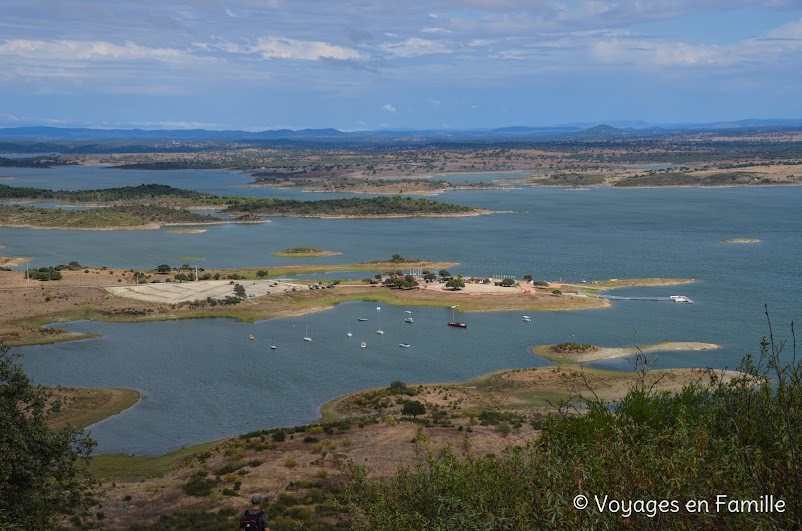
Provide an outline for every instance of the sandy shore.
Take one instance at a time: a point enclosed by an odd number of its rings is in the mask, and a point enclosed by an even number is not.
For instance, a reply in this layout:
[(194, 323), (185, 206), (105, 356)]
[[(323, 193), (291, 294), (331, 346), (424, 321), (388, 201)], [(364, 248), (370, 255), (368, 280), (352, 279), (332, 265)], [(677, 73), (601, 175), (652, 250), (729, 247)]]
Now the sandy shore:
[(720, 349), (719, 345), (711, 343), (687, 342), (665, 342), (659, 344), (636, 347), (615, 348), (609, 347), (594, 347), (590, 350), (576, 353), (566, 352), (554, 352), (551, 348), (555, 345), (540, 345), (531, 348), (532, 353), (546, 359), (560, 363), (581, 363), (626, 357), (636, 354), (640, 351), (645, 354), (666, 351), (699, 351)]
[(742, 244), (759, 243), (760, 241), (759, 239), (747, 238), (736, 238), (732, 239), (727, 239), (723, 240), (724, 243), (735, 244)]
[(449, 293), (484, 294), (497, 294), (503, 293), (510, 294), (517, 294), (524, 293), (524, 290), (519, 286), (503, 287), (492, 284), (475, 284), (466, 282), (465, 287), (459, 290), (455, 290), (446, 287), (446, 283), (437, 283), (421, 284), (420, 287), (428, 291), (441, 291)]
[[(0, 267), (15, 267), (24, 264), (30, 260), (30, 257), (8, 257), (0, 256)], [(5, 246), (0, 245), (0, 249)]]
[(173, 234), (196, 234), (203, 233), (207, 232), (207, 229), (174, 229), (176, 230), (171, 230), (167, 231), (168, 233)]

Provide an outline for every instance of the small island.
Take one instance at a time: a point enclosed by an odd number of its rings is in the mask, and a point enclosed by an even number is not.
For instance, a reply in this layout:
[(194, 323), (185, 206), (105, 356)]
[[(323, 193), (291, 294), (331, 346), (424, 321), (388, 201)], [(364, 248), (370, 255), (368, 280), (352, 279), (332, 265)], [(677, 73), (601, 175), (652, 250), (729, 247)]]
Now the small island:
[[(18, 203), (14, 205), (0, 205), (0, 226), (48, 229), (156, 229), (166, 225), (181, 225), (221, 223), (251, 223), (266, 222), (267, 216), (326, 218), (456, 217), (489, 214), (488, 210), (407, 196), (332, 199), (309, 201), (243, 197), (218, 197), (210, 194), (155, 184), (92, 190), (64, 191), (26, 187), (13, 187), (0, 184), (0, 200)], [(25, 206), (18, 204), (33, 201), (60, 202), (90, 207), (82, 210), (67, 210)], [(210, 214), (204, 215), (193, 212), (198, 209), (221, 211), (228, 217), (222, 218)]]
[(328, 251), (315, 248), (305, 247), (295, 247), (297, 248), (292, 248), (273, 253), (271, 256), (292, 258), (297, 257), (317, 257), (339, 255), (343, 253), (332, 251)]
[(735, 238), (731, 239), (727, 239), (723, 240), (724, 243), (733, 244), (748, 244), (759, 243), (760, 241), (759, 239), (749, 238)]
[(552, 344), (535, 346), (530, 349), (532, 353), (545, 359), (559, 363), (581, 363), (627, 357), (639, 353), (652, 353), (662, 351), (689, 351), (712, 350), (720, 348), (718, 344), (694, 342), (678, 342), (666, 341), (661, 343), (639, 347), (626, 347), (620, 348), (595, 346), (586, 344), (568, 343)]

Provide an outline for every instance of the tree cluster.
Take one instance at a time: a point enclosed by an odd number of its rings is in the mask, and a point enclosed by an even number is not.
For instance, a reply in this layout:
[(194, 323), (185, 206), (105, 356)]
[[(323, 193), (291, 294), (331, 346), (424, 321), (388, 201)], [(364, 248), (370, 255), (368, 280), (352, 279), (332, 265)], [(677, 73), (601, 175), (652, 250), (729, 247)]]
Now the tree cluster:
[(48, 419), (59, 410), (60, 403), (53, 400), (50, 391), (33, 384), (7, 348), (0, 346), (0, 529), (53, 529), (59, 517), (67, 516), (75, 527), (81, 527), (86, 511), (93, 501), (94, 480), (88, 470), (88, 458), (95, 444), (84, 432), (68, 426), (58, 430), (48, 428)]

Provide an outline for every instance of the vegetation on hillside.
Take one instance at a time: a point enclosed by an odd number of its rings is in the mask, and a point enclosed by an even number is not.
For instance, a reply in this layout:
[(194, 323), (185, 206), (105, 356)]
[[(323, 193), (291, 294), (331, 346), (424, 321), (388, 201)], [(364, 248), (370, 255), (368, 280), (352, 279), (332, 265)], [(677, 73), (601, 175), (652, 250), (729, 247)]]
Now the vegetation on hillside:
[(0, 225), (69, 228), (133, 227), (165, 223), (199, 223), (220, 222), (220, 218), (167, 207), (134, 205), (105, 207), (86, 210), (65, 210), (18, 206), (8, 206), (0, 205)]
[[(746, 356), (741, 366), (743, 375), (727, 382), (712, 377), (709, 385), (689, 385), (677, 394), (656, 392), (645, 383), (633, 389), (614, 408), (600, 400), (590, 400), (583, 415), (559, 414), (546, 419), (541, 437), (523, 447), (513, 446), (503, 455), (458, 457), (451, 448), (427, 456), (419, 466), (402, 469), (390, 480), (367, 480), (364, 469), (356, 468), (350, 496), (356, 529), (621, 529), (746, 529), (765, 528), (786, 529), (802, 527), (802, 363), (794, 355), (790, 364), (782, 364), (782, 346), (770, 338), (763, 341), (758, 359)], [(765, 495), (774, 495), (773, 511), (755, 509)], [(579, 510), (573, 505), (579, 495), (588, 506)]]
[(280, 216), (374, 216), (397, 215), (407, 216), (449, 214), (468, 214), (478, 212), (476, 208), (425, 199), (417, 199), (410, 197), (392, 196), (394, 197), (349, 198), (306, 201), (260, 198), (247, 198), (243, 197), (227, 198), (228, 212)]
[(135, 200), (152, 199), (164, 197), (180, 197), (184, 198), (209, 197), (208, 194), (190, 190), (181, 189), (159, 184), (144, 184), (142, 185), (90, 190), (61, 191), (29, 187), (14, 187), (0, 184), (0, 199), (62, 200), (60, 201), (83, 202), (131, 201)]

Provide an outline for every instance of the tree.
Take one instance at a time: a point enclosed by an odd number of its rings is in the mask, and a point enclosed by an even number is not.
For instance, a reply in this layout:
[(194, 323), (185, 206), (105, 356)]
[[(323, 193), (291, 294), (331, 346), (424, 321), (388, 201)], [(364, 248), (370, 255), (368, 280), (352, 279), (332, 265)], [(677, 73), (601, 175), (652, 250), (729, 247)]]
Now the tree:
[(402, 415), (412, 415), (414, 418), (415, 416), (425, 414), (426, 408), (424, 404), (418, 401), (411, 400), (404, 403), (402, 410)]
[(256, 276), (261, 279), (267, 276), (268, 276), (268, 272), (264, 270), (259, 270), (258, 272), (257, 270)]
[(460, 279), (456, 279), (452, 278), (452, 279), (445, 283), (447, 288), (451, 288), (455, 290), (457, 290), (461, 289), (465, 287), (465, 284)]
[(54, 528), (58, 515), (73, 514), (72, 522), (79, 528), (81, 512), (91, 506), (94, 482), (88, 471), (88, 459), (95, 442), (82, 431), (68, 426), (56, 431), (50, 430), (47, 425), (48, 418), (59, 409), (60, 405), (46, 388), (33, 385), (8, 348), (0, 346), (0, 529)]
[(242, 299), (246, 298), (246, 291), (244, 287), (240, 284), (236, 283), (235, 285), (234, 283), (234, 294), (238, 297)]
[(523, 280), (527, 282), (531, 282), (533, 280), (533, 276), (530, 274), (526, 274), (523, 276)]
[(510, 287), (515, 285), (515, 279), (506, 278), (501, 281), (501, 286), (506, 287)]
[(436, 280), (437, 276), (434, 274), (430, 272), (425, 272), (423, 277), (426, 282), (430, 282)]
[(156, 271), (161, 274), (165, 274), (169, 273), (172, 269), (170, 265), (164, 264), (160, 264), (162, 265), (157, 266)]
[(446, 278), (451, 277), (451, 273), (444, 269), (441, 269), (438, 273), (438, 275), (442, 278)]

